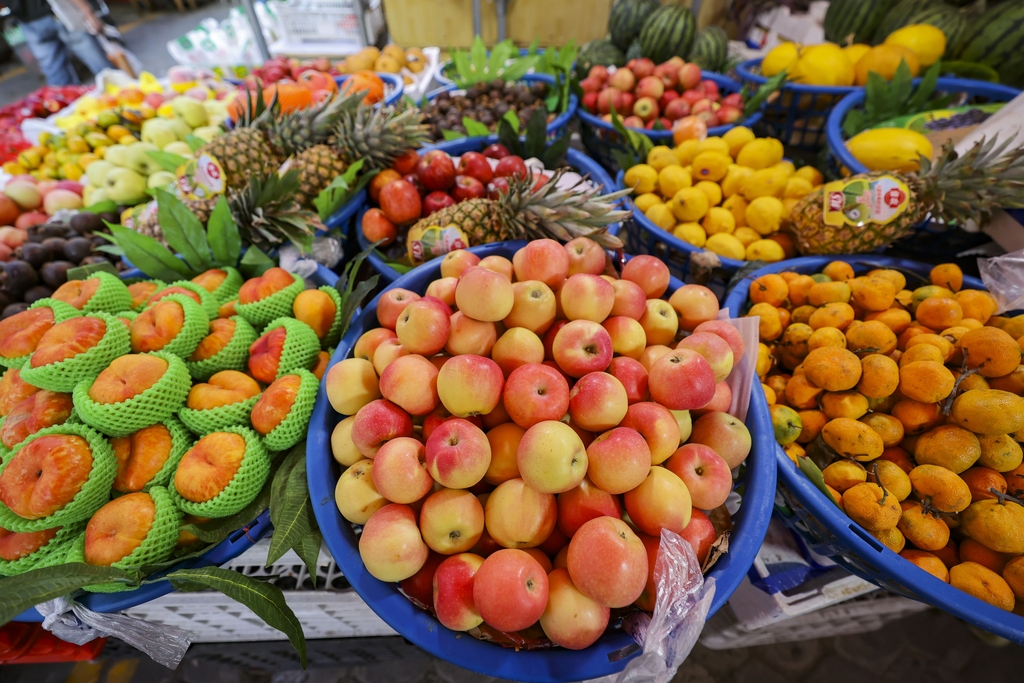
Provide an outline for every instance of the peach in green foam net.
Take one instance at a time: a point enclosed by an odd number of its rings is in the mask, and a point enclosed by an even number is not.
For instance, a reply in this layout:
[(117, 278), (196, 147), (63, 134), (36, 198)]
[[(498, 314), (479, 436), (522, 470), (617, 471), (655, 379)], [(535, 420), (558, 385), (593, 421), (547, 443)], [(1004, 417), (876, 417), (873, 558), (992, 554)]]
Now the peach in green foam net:
[(99, 280), (99, 287), (85, 303), (81, 309), (82, 313), (104, 312), (113, 313), (131, 308), (131, 296), (124, 282), (116, 276), (106, 272), (101, 271), (92, 274), (83, 282), (87, 283), (94, 279)]
[[(41, 308), (49, 308), (53, 314), (53, 325), (58, 324), (68, 319), (80, 316), (81, 312), (69, 304), (52, 298), (44, 298), (38, 300), (28, 307), (29, 311)], [(10, 357), (0, 354), (0, 366), (15, 368), (21, 368), (30, 358), (31, 354)], [(15, 315), (7, 319), (7, 325), (11, 328), (4, 332), (8, 334), (24, 329)]]
[(213, 356), (202, 360), (195, 361), (185, 358), (185, 364), (194, 380), (204, 381), (221, 370), (244, 370), (249, 356), (249, 346), (258, 339), (256, 332), (248, 322), (240, 316), (232, 316), (229, 320), (234, 321), (234, 330), (229, 343)]
[(165, 289), (153, 295), (147, 303), (146, 307), (155, 303), (154, 299), (159, 300), (171, 295), (163, 293), (168, 289), (177, 288), (194, 293), (199, 299), (199, 304), (206, 313), (210, 320), (217, 318), (219, 310), (219, 305), (217, 301), (211, 293), (201, 286), (188, 280), (180, 280), (169, 284)]
[[(159, 303), (166, 301), (176, 303), (182, 307), (184, 321), (181, 328), (176, 335), (158, 350), (173, 354), (184, 359), (188, 358), (209, 331), (209, 323), (210, 319), (205, 310), (190, 297), (184, 294), (171, 294), (161, 299)], [(147, 342), (140, 338), (143, 334), (140, 322), (134, 325), (134, 334), (139, 336), (139, 340), (133, 339), (133, 350), (138, 351), (151, 350), (139, 346)], [(139, 315), (145, 316), (150, 306)]]
[[(179, 509), (186, 513), (199, 517), (214, 518), (226, 517), (241, 511), (258, 495), (266, 480), (270, 470), (270, 459), (259, 435), (249, 428), (240, 426), (232, 426), (220, 430), (216, 433), (207, 436), (203, 439), (210, 439), (219, 433), (232, 433), (241, 436), (245, 443), (244, 455), (233, 477), (222, 490), (209, 500), (199, 501), (187, 500), (178, 490), (178, 478), (183, 476), (182, 466), (190, 459), (188, 452), (179, 464), (179, 468), (169, 487), (172, 498)], [(205, 444), (201, 438), (192, 448), (198, 448)]]
[(319, 386), (319, 382), (313, 374), (307, 370), (298, 370), (290, 374), (298, 375), (300, 379), (299, 389), (293, 402), (286, 416), (277, 426), (263, 437), (267, 449), (273, 451), (280, 451), (291, 447), (298, 443), (305, 437), (315, 402)]
[(258, 395), (245, 400), (230, 404), (206, 409), (192, 409), (185, 407), (181, 408), (178, 415), (181, 420), (193, 433), (201, 436), (233, 426), (249, 426), (250, 412), (260, 396)]
[(273, 320), (265, 329), (262, 334), (266, 335), (276, 329), (285, 328), (286, 336), (279, 360), (276, 376), (278, 378), (301, 369), (309, 369), (319, 353), (320, 347), (320, 342), (312, 328), (300, 321), (289, 317), (284, 317)]
[(129, 332), (125, 325), (114, 316), (103, 312), (97, 312), (60, 323), (64, 325), (75, 325), (88, 320), (101, 321), (104, 327), (103, 336), (96, 345), (69, 358), (56, 362), (37, 365), (43, 357), (38, 348), (21, 369), (21, 377), (25, 382), (46, 390), (69, 393), (82, 381), (94, 378), (115, 359), (130, 352)]
[(292, 305), (295, 299), (305, 288), (305, 283), (300, 276), (293, 274), (294, 282), (282, 289), (258, 301), (250, 303), (237, 302), (235, 307), (237, 312), (249, 321), (255, 329), (259, 330), (275, 319), (292, 315)]
[(86, 524), (84, 520), (60, 527), (54, 536), (43, 545), (30, 554), (11, 560), (0, 559), (0, 576), (15, 576), (35, 569), (63, 564), (73, 541), (83, 533)]

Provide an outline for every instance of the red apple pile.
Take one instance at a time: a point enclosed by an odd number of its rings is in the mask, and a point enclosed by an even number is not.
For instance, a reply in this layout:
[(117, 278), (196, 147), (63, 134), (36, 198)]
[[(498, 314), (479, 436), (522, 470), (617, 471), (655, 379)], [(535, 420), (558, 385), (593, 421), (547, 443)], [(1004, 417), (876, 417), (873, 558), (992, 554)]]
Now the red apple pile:
[(333, 408), (344, 417), (332, 433), (332, 455), (344, 469), (336, 487), (336, 503), (345, 520), (363, 526), (358, 550), (368, 572), (379, 580), (398, 583), (413, 603), (430, 610), (451, 630), (513, 633), (527, 640), (537, 624), (551, 642), (573, 650), (589, 647), (606, 631), (612, 608), (654, 609), (654, 570), (662, 528), (682, 535), (703, 563), (718, 532), (712, 520), (728, 519), (724, 504), (732, 488), (731, 471), (747, 458), (752, 438), (742, 422), (728, 414), (732, 393), (725, 380), (745, 351), (738, 330), (718, 318), (716, 295), (701, 285), (682, 286), (665, 299), (671, 278), (665, 264), (653, 256), (634, 256), (616, 278), (600, 246), (584, 237), (563, 245), (547, 238), (530, 242), (510, 259), (458, 250), (447, 254), (423, 295), (400, 288), (388, 289), (377, 302), (378, 328), (364, 331), (348, 357), (328, 370), (325, 389)]
[[(488, 197), (495, 200), (501, 192), (508, 192), (508, 179), (515, 176), (526, 177), (532, 174), (522, 157), (513, 155), (503, 144), (493, 143), (480, 152), (466, 152), (456, 159), (442, 150), (431, 150), (420, 156), (414, 149), (396, 160), (391, 168), (383, 170), (374, 177), (368, 188), (370, 199), (380, 207), (372, 208), (363, 215), (362, 231), (368, 242), (382, 241), (385, 246), (395, 241), (400, 227), (413, 223), (437, 211), (469, 199)], [(551, 178), (546, 174), (537, 174), (536, 188), (542, 185)]]
[(580, 85), (584, 92), (582, 104), (590, 113), (599, 114), (605, 121), (610, 122), (612, 108), (622, 117), (625, 126), (641, 129), (654, 129), (658, 124), (666, 131), (671, 129), (674, 121), (693, 114), (702, 119), (708, 127), (734, 123), (742, 116), (744, 101), (739, 92), (722, 96), (717, 82), (703, 78), (698, 64), (685, 62), (681, 57), (674, 57), (659, 65), (645, 57), (631, 60), (624, 67), (612, 70), (602, 65), (594, 65)]

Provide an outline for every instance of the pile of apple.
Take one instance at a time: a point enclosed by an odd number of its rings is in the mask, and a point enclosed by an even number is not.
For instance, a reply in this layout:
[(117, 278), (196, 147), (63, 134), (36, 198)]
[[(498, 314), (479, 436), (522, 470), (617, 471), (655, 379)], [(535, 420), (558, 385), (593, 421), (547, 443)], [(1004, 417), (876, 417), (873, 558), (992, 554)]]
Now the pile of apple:
[[(4, 187), (0, 197), (0, 231), (11, 228), (25, 231), (34, 226), (47, 222), (51, 216), (62, 210), (79, 209), (83, 207), (83, 184), (70, 180), (39, 180), (29, 174), (13, 177)], [(0, 233), (0, 242), (8, 242), (2, 236), (4, 232)], [(18, 247), (19, 243), (11, 245), (11, 248)], [(0, 252), (0, 261), (4, 255)]]
[(421, 156), (413, 149), (395, 161), (392, 167), (379, 172), (370, 182), (368, 191), (371, 201), (379, 206), (369, 210), (363, 215), (362, 225), (363, 235), (371, 242), (382, 240), (385, 246), (395, 241), (400, 227), (409, 225), (435, 212), (466, 200), (487, 197), (496, 200), (501, 192), (508, 192), (508, 179), (515, 176), (526, 177), (532, 175), (536, 178), (535, 187), (540, 187), (550, 179), (540, 164), (531, 168), (523, 158), (512, 154), (503, 144), (495, 143), (484, 148), (482, 152), (467, 152), (456, 158), (441, 150), (430, 150)]
[(714, 524), (729, 519), (724, 504), (732, 488), (731, 471), (746, 459), (752, 442), (744, 423), (728, 414), (732, 394), (726, 379), (743, 353), (743, 338), (729, 322), (717, 320), (719, 305), (712, 291), (697, 285), (682, 286), (664, 300), (671, 280), (666, 265), (653, 256), (637, 256), (626, 263), (619, 278), (607, 275), (605, 252), (592, 240), (577, 238), (565, 245), (546, 239), (529, 242), (510, 259), (494, 255), (481, 258), (467, 250), (449, 252), (423, 295), (397, 287), (384, 291), (375, 308), (380, 327), (363, 332), (348, 357), (328, 369), (325, 386), (332, 407), (343, 416), (331, 435), (333, 457), (344, 469), (336, 486), (336, 502), (344, 519), (363, 528), (357, 546), (368, 573), (382, 581), (397, 582), (413, 602), (434, 612), (442, 625), (457, 631), (517, 632), (527, 640), (544, 637), (565, 648), (586, 649), (606, 631), (611, 610), (635, 606), (650, 611), (656, 602), (654, 570), (662, 528), (683, 536), (703, 563), (720, 531)]
[(595, 64), (580, 84), (584, 92), (582, 104), (590, 113), (599, 114), (606, 122), (611, 122), (611, 109), (615, 110), (628, 128), (671, 130), (674, 122), (692, 115), (702, 119), (707, 127), (734, 123), (741, 118), (744, 106), (744, 99), (738, 92), (722, 96), (716, 81), (702, 79), (701, 67), (676, 56), (658, 66), (647, 57), (629, 60), (626, 66), (617, 69)]

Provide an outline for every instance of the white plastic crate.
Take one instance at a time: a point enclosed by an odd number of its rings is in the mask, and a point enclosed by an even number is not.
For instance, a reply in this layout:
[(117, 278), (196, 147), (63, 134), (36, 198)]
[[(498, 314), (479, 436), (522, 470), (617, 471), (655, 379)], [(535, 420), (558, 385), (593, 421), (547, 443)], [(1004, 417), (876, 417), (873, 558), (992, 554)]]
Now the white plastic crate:
[[(301, 622), (307, 639), (377, 636), (392, 636), (397, 634), (372, 611), (349, 586), (326, 550), (321, 550), (317, 580), (322, 587), (315, 591), (305, 566), (293, 552), (289, 552), (270, 568), (264, 567), (270, 540), (265, 538), (224, 567), (255, 578), (265, 577), (284, 591), (286, 601)], [(127, 615), (160, 624), (176, 626), (196, 634), (195, 642), (233, 642), (286, 640), (284, 634), (268, 626), (248, 608), (218, 592), (174, 592), (158, 599), (125, 611)]]

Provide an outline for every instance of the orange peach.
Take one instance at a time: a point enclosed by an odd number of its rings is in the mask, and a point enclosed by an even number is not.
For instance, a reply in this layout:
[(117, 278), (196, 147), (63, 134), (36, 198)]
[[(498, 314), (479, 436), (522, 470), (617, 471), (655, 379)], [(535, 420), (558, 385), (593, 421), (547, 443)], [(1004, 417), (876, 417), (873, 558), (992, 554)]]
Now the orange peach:
[[(130, 327), (131, 347), (133, 352), (140, 353), (160, 350), (173, 340), (181, 331), (184, 326), (185, 319), (184, 310), (180, 303), (173, 301), (160, 301), (139, 314), (131, 323)], [(72, 319), (73, 320), (83, 320), (88, 318)]]
[(166, 426), (159, 424), (144, 428), (127, 437), (110, 439), (117, 465), (117, 473), (113, 485), (114, 490), (124, 493), (141, 491), (145, 485), (149, 483), (165, 464), (170, 456), (173, 444), (171, 434)]
[(240, 467), (246, 450), (246, 441), (241, 435), (231, 432), (214, 432), (199, 439), (191, 449), (183, 455), (175, 474), (174, 481), (175, 490), (185, 499), (195, 503), (207, 502), (217, 497), (232, 480)]
[(292, 274), (278, 267), (274, 267), (269, 269), (260, 276), (247, 280), (239, 290), (238, 299), (239, 303), (248, 304), (260, 301), (294, 284), (295, 280)]
[(43, 531), (19, 533), (9, 531), (5, 529), (0, 529), (0, 560), (11, 562), (32, 554), (44, 546), (57, 535), (60, 527)]
[(93, 464), (93, 455), (88, 442), (78, 435), (51, 434), (34, 439), (11, 456), (0, 476), (0, 500), (17, 515), (25, 519), (33, 520), (45, 518), (62, 509), (76, 496), (89, 477)]
[(214, 374), (206, 383), (199, 383), (194, 385), (189, 392), (186, 403), (187, 407), (194, 410), (206, 410), (245, 401), (259, 394), (261, 390), (259, 384), (253, 379), (244, 373), (233, 370), (225, 370)]
[(281, 356), (287, 336), (287, 329), (283, 327), (277, 327), (263, 334), (250, 346), (249, 351), (248, 367), (253, 377), (264, 384), (268, 384), (274, 381), (277, 376)]
[(218, 318), (210, 322), (208, 335), (202, 339), (189, 358), (190, 361), (197, 362), (212, 358), (225, 348), (234, 336), (237, 325), (235, 320)]
[(138, 492), (125, 495), (108, 502), (93, 515), (85, 530), (84, 554), (86, 563), (95, 566), (110, 566), (126, 558), (140, 546), (147, 536), (155, 520), (156, 514), (156, 505), (149, 493)]
[(334, 322), (337, 312), (337, 307), (334, 301), (326, 292), (316, 289), (309, 289), (300, 293), (293, 302), (292, 308), (294, 317), (310, 326), (321, 340), (326, 336)]
[(236, 305), (237, 303), (237, 299), (233, 299), (222, 304), (218, 308), (218, 318), (229, 318), (237, 315)]
[(131, 297), (131, 304), (132, 308), (136, 309), (142, 306), (160, 287), (158, 283), (151, 281), (144, 281), (131, 284), (127, 288)]
[(288, 415), (298, 394), (301, 383), (301, 376), (293, 374), (289, 374), (275, 380), (262, 394), (253, 407), (250, 417), (253, 428), (260, 434), (265, 436), (274, 430)]
[(61, 285), (50, 297), (62, 301), (71, 305), (77, 309), (82, 310), (99, 288), (101, 281), (97, 278), (90, 278), (86, 280), (70, 280)]
[(167, 361), (156, 356), (148, 355), (126, 355), (114, 359), (109, 366), (98, 375), (88, 390), (89, 398), (100, 404), (113, 404), (123, 402), (147, 390), (163, 377), (168, 367)]
[(0, 417), (5, 416), (20, 402), (39, 391), (39, 388), (32, 385), (21, 379), (19, 368), (9, 368), (0, 378)]
[(54, 315), (52, 309), (45, 307), (40, 307), (21, 312), (0, 321), (0, 356), (7, 358), (18, 358), (31, 354), (36, 348), (39, 341), (47, 331), (54, 326)]
[(227, 271), (218, 268), (214, 268), (203, 272), (190, 280), (212, 294), (227, 278), (228, 274)]
[(69, 319), (52, 327), (40, 338), (35, 351), (29, 361), (31, 367), (36, 368), (63, 361), (85, 352), (99, 344), (106, 331), (106, 323), (101, 319), (87, 316)]
[(29, 436), (45, 428), (64, 423), (70, 416), (73, 409), (73, 402), (70, 394), (42, 390), (31, 395), (12, 408), (0, 428), (0, 440), (6, 447), (11, 448), (25, 440)]
[(180, 294), (189, 297), (198, 304), (202, 304), (202, 300), (199, 294), (185, 287), (175, 285), (161, 290), (150, 298), (147, 303), (149, 307), (161, 301), (172, 294)]

